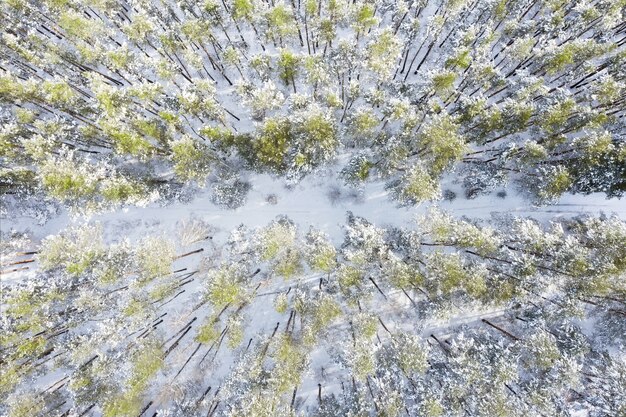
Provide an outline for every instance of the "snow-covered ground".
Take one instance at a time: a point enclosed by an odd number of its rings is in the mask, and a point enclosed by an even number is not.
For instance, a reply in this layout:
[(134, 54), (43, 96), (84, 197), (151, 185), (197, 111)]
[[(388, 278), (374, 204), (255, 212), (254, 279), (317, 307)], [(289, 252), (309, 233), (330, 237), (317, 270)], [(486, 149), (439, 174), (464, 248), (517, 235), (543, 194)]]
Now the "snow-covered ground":
[[(152, 204), (146, 207), (128, 207), (120, 210), (94, 214), (87, 217), (73, 215), (65, 209), (45, 223), (38, 225), (34, 218), (24, 217), (3, 220), (3, 230), (29, 231), (36, 240), (51, 234), (55, 234), (68, 226), (81, 224), (87, 221), (96, 221), (102, 224), (111, 241), (157, 231), (164, 233), (172, 232), (179, 221), (197, 217), (227, 233), (241, 224), (252, 228), (266, 225), (280, 215), (287, 216), (304, 230), (311, 226), (326, 232), (338, 243), (342, 239), (341, 225), (345, 223), (347, 212), (363, 217), (376, 225), (407, 226), (418, 215), (427, 211), (429, 207), (436, 205), (458, 217), (465, 216), (475, 219), (487, 219), (494, 215), (530, 216), (541, 221), (587, 214), (596, 215), (603, 213), (607, 215), (615, 214), (626, 220), (626, 202), (618, 198), (607, 199), (604, 194), (580, 195), (565, 194), (556, 204), (544, 206), (534, 206), (526, 196), (520, 195), (511, 187), (507, 188), (505, 197), (498, 196), (496, 191), (470, 199), (465, 198), (461, 188), (450, 176), (442, 182), (442, 188), (454, 191), (458, 197), (451, 201), (443, 200), (418, 206), (401, 207), (393, 200), (383, 181), (369, 182), (360, 189), (351, 188), (338, 180), (334, 169), (330, 167), (309, 176), (294, 186), (287, 186), (285, 180), (266, 174), (252, 175), (247, 179), (252, 186), (244, 205), (234, 210), (222, 208), (211, 201), (209, 189), (202, 189), (189, 201), (180, 201), (164, 204)], [(276, 196), (275, 205), (267, 201), (270, 195)]]

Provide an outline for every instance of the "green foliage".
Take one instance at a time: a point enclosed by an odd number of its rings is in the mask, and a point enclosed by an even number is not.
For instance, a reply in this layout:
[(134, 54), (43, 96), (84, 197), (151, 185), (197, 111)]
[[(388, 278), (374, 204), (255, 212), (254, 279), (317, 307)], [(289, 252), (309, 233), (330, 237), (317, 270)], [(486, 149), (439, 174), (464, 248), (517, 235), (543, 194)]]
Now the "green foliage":
[(336, 37), (336, 27), (335, 22), (331, 19), (322, 19), (319, 24), (320, 26), (319, 32), (322, 39), (327, 42), (332, 42)]
[(46, 99), (50, 103), (54, 105), (60, 105), (65, 106), (70, 105), (73, 101), (76, 94), (64, 79), (58, 81), (44, 81), (41, 86)]
[(147, 303), (141, 300), (135, 299), (131, 299), (123, 310), (123, 314), (129, 317), (138, 316), (145, 316), (148, 307)]
[(261, 259), (266, 260), (271, 260), (277, 257), (281, 250), (292, 248), (294, 246), (296, 237), (296, 229), (294, 225), (287, 221), (275, 221), (261, 231), (259, 237), (260, 241)]
[(147, 15), (143, 14), (135, 14), (131, 23), (124, 27), (124, 30), (130, 39), (136, 42), (141, 42), (147, 39), (148, 35), (153, 32), (154, 28), (153, 24)]
[(441, 252), (435, 252), (429, 256), (428, 268), (429, 272), (436, 281), (432, 283), (445, 295), (449, 295), (456, 291), (462, 290), (474, 298), (478, 298), (484, 295), (487, 291), (487, 287), (483, 271), (479, 269), (470, 269), (466, 267), (458, 254), (445, 254)]
[(101, 194), (105, 200), (115, 203), (122, 203), (132, 201), (137, 201), (147, 194), (146, 188), (140, 183), (134, 181), (130, 181), (124, 178), (109, 178), (102, 183)]
[(539, 186), (538, 196), (543, 199), (550, 201), (558, 198), (570, 188), (573, 180), (567, 168), (563, 166), (560, 165), (547, 169), (544, 175), (544, 181)]
[(356, 178), (357, 179), (362, 182), (366, 181), (370, 174), (370, 169), (374, 166), (373, 163), (366, 159), (362, 160), (361, 160), (357, 169), (354, 173), (354, 174)]
[(222, 143), (225, 147), (232, 146), (235, 142), (235, 134), (230, 130), (225, 128), (210, 126), (206, 126), (200, 129), (200, 134), (206, 137), (213, 143)]
[(117, 397), (113, 397), (105, 406), (103, 412), (103, 417), (128, 417), (139, 414), (143, 405), (140, 398), (127, 394), (121, 394)]
[(219, 323), (215, 317), (209, 317), (205, 322), (199, 329), (195, 339), (198, 343), (207, 344), (217, 342), (221, 335), (221, 331), (219, 327)]
[(347, 291), (350, 287), (354, 287), (359, 285), (363, 278), (363, 273), (358, 269), (352, 266), (343, 264), (338, 268), (337, 275), (337, 279), (340, 287), (343, 291)]
[[(11, 393), (14, 389), (21, 381), (21, 376), (19, 370), (20, 365), (16, 363), (12, 363), (4, 365), (0, 368), (0, 394), (3, 395)], [(16, 416), (20, 416), (19, 412)], [(30, 412), (30, 409), (26, 410)]]
[(180, 27), (181, 32), (191, 41), (201, 42), (207, 39), (211, 35), (211, 31), (209, 23), (205, 21), (196, 19), (187, 19)]
[(567, 99), (554, 105), (545, 112), (540, 126), (548, 133), (555, 133), (563, 127), (572, 113), (576, 110), (576, 105), (575, 101), (571, 99)]
[(313, 106), (308, 108), (298, 115), (294, 128), (294, 133), (297, 139), (297, 154), (295, 160), (296, 165), (302, 166), (306, 165), (315, 166), (332, 158), (339, 143), (337, 135), (337, 129), (330, 113), (323, 110), (319, 107)]
[(293, 339), (288, 335), (283, 335), (276, 340), (276, 349), (273, 355), (277, 363), (271, 373), (270, 382), (277, 394), (281, 394), (288, 391), (299, 385), (303, 374), (307, 366), (307, 351), (304, 347), (297, 345)]
[(383, 79), (387, 79), (391, 77), (396, 64), (396, 60), (402, 51), (402, 42), (393, 33), (391, 29), (386, 29), (377, 33), (375, 40), (368, 45), (367, 57), (369, 68)]
[(298, 72), (299, 62), (300, 64), (300, 58), (290, 50), (285, 49), (281, 49), (280, 52), (277, 64), (279, 69), (279, 76), (284, 83), (288, 85), (291, 81), (292, 84)]
[(168, 283), (163, 283), (158, 285), (149, 292), (149, 297), (156, 301), (161, 300), (173, 294), (177, 287), (178, 283), (176, 282), (170, 282)]
[(167, 111), (163, 111), (159, 112), (159, 117), (164, 120), (167, 124), (171, 126), (175, 126), (179, 125), (180, 121), (179, 117), (175, 113)]
[(15, 136), (11, 131), (6, 133), (0, 134), (0, 156), (5, 157), (15, 157), (18, 146), (15, 142)]
[[(21, 143), (26, 154), (35, 161), (39, 162), (44, 161), (52, 151), (54, 147), (54, 142), (51, 140), (46, 140), (42, 135), (37, 135), (28, 139), (23, 139)], [(13, 157), (17, 156), (14, 152), (17, 148), (17, 146), (8, 141), (0, 145), (1, 149), (0, 154)]]
[(23, 341), (16, 349), (16, 357), (18, 358), (38, 356), (45, 351), (47, 343), (46, 338), (39, 336)]
[(37, 257), (40, 265), (44, 269), (52, 269), (58, 267), (64, 267), (69, 274), (76, 275), (80, 275), (95, 264), (96, 260), (104, 255), (104, 247), (101, 226), (86, 226), (70, 229), (64, 233), (54, 236), (50, 236), (43, 241)]
[(433, 86), (434, 91), (439, 94), (448, 93), (453, 89), (456, 78), (456, 74), (453, 72), (447, 71), (449, 72), (445, 72), (439, 73), (434, 75), (432, 80)]
[(28, 290), (18, 290), (9, 297), (6, 298), (6, 303), (7, 307), (4, 313), (8, 317), (16, 319), (26, 319), (36, 317), (37, 310), (44, 308), (48, 302), (52, 301), (58, 296), (53, 293), (41, 294), (37, 292)]
[(524, 143), (522, 161), (530, 163), (535, 163), (544, 160), (548, 155), (546, 148), (534, 141), (528, 141)]
[[(513, 132), (525, 130), (528, 126), (530, 122), (535, 110), (533, 105), (524, 103), (518, 103), (506, 107), (507, 114), (506, 127), (508, 131)], [(498, 129), (503, 126), (498, 125)]]
[(354, 131), (356, 135), (370, 136), (374, 133), (374, 129), (380, 124), (380, 120), (371, 109), (359, 109), (353, 116), (350, 122), (350, 126)]
[(52, 197), (62, 201), (72, 201), (90, 197), (94, 195), (97, 186), (96, 179), (89, 173), (84, 165), (78, 165), (72, 158), (65, 158), (61, 159), (49, 159), (44, 162), (40, 168), (39, 177), (42, 185), (48, 194)]
[(7, 100), (13, 98), (19, 98), (23, 94), (24, 86), (12, 76), (3, 74), (0, 78), (0, 96), (3, 100)]
[(394, 338), (393, 344), (395, 349), (395, 358), (399, 367), (405, 374), (410, 375), (414, 373), (425, 373), (429, 367), (428, 360), (428, 347), (422, 343), (419, 338), (412, 334), (402, 333)]
[(58, 20), (58, 25), (70, 36), (71, 36), (83, 39), (89, 39), (97, 35), (98, 33), (96, 26), (91, 21), (80, 14), (72, 10), (68, 10), (61, 13)]
[(357, 381), (365, 381), (368, 375), (370, 375), (374, 373), (376, 366), (376, 361), (371, 347), (366, 343), (357, 343), (354, 348), (351, 354), (350, 363), (353, 375)]
[(335, 269), (337, 264), (336, 259), (336, 250), (334, 246), (325, 235), (312, 229), (307, 235), (307, 244), (305, 251), (308, 265), (314, 270), (328, 273)]
[(10, 414), (9, 412), (8, 417), (29, 417), (39, 415), (45, 408), (45, 403), (41, 397), (30, 394), (25, 394), (13, 399)]
[(547, 68), (549, 73), (553, 74), (565, 68), (565, 67), (574, 63), (575, 51), (571, 44), (566, 44), (565, 46), (555, 53), (555, 55), (548, 61)]
[(317, 0), (305, 0), (304, 8), (307, 15), (311, 16), (317, 14), (318, 7), (318, 3)]
[(281, 294), (277, 295), (274, 301), (274, 307), (277, 313), (283, 314), (287, 311), (288, 305), (288, 298), (287, 294), (283, 293), (279, 293)]
[(294, 22), (294, 17), (291, 8), (282, 3), (279, 3), (269, 9), (265, 16), (267, 20), (267, 35), (271, 38), (279, 37), (282, 38), (288, 37), (296, 33), (296, 29)]
[(140, 281), (148, 281), (161, 276), (167, 276), (172, 272), (171, 265), (175, 256), (175, 251), (172, 242), (164, 238), (156, 237), (147, 237), (141, 241), (136, 252), (136, 258), (140, 273)]
[(607, 47), (597, 43), (591, 39), (578, 40), (578, 39), (571, 42), (568, 42), (559, 47), (551, 54), (547, 60), (546, 65), (547, 72), (550, 74), (558, 73), (574, 63), (589, 59), (602, 54), (608, 51)]
[[(95, 95), (98, 102), (98, 106), (104, 111), (107, 116), (113, 118), (122, 113), (130, 101), (124, 90), (117, 89), (106, 84), (100, 79), (96, 79), (92, 82)], [(105, 119), (101, 122), (103, 130), (110, 130), (113, 132), (120, 131), (119, 123), (112, 122), (107, 124)]]
[(288, 248), (281, 251), (280, 255), (276, 257), (273, 267), (274, 272), (278, 275), (288, 279), (293, 277), (301, 272), (302, 270), (301, 254), (299, 250), (295, 248)]
[(234, 303), (243, 301), (245, 296), (244, 289), (242, 285), (243, 278), (241, 272), (233, 266), (224, 266), (218, 270), (212, 272), (209, 276), (209, 281), (207, 289), (207, 298), (215, 308), (220, 308)]
[(254, 13), (254, 3), (250, 0), (234, 0), (232, 7), (232, 14), (235, 19), (239, 19), (252, 20)]
[(355, 9), (355, 13), (353, 26), (355, 30), (359, 33), (363, 32), (375, 25), (377, 22), (375, 15), (375, 11), (372, 5), (365, 3), (360, 5)]
[[(119, 213), (104, 236), (123, 243), (105, 246), (101, 229), (74, 215), (130, 203), (142, 205), (161, 194), (167, 201), (188, 196), (213, 173), (214, 202), (239, 200), (248, 168), (286, 177), (288, 188), (316, 187), (341, 169), (352, 189), (330, 188), (329, 197), (338, 207), (376, 203), (387, 193), (365, 180), (383, 180), (402, 206), (440, 198), (440, 181), (464, 184), (467, 199), (498, 186), (498, 197), (511, 199), (507, 179), (533, 193), (537, 203), (555, 203), (565, 192), (624, 194), (626, 154), (622, 127), (624, 91), (623, 11), (626, 1), (586, 1), (548, 0), (531, 6), (516, 0), (438, 2), (319, 0), (299, 2), (246, 0), (117, 4), (111, 0), (81, 2), (8, 0), (3, 4), (2, 69), (0, 76), (0, 177), (2, 222), (8, 216), (9, 230), (1, 236), (2, 269), (0, 414), (19, 417), (93, 413), (107, 417), (138, 416), (157, 407), (160, 414), (289, 417), (304, 413), (329, 416), (549, 415), (600, 412), (624, 414), (619, 389), (623, 384), (623, 314), (626, 228), (619, 218), (562, 217), (550, 227), (526, 219), (510, 223), (505, 216), (477, 222), (433, 210), (420, 217), (417, 227), (402, 227), (388, 207), (356, 207), (396, 226), (380, 227), (349, 214), (343, 246), (313, 229), (302, 239), (293, 223), (284, 218), (254, 232), (239, 227), (226, 241), (204, 225), (185, 230), (176, 245), (157, 234), (137, 242)], [(33, 218), (42, 223), (64, 207), (41, 200), (40, 194), (70, 207), (68, 222), (88, 224), (39, 240), (59, 222), (33, 227), (32, 239), (17, 233)], [(190, 344), (178, 345), (174, 333), (193, 316), (199, 317)], [(176, 257), (176, 249), (196, 243), (210, 250), (202, 256)], [(317, 411), (310, 391), (312, 379), (324, 384)], [(273, 190), (260, 190), (268, 205), (276, 202), (289, 203)], [(449, 186), (442, 205), (463, 206)], [(173, 373), (156, 377), (163, 365), (166, 348)], [(502, 309), (492, 326), (480, 317)], [(182, 392), (190, 384), (213, 392)], [(59, 373), (70, 377), (45, 390)], [(263, 176), (249, 181), (260, 187), (271, 181)], [(335, 228), (325, 213), (319, 227)], [(198, 360), (208, 350), (214, 360)], [(310, 173), (320, 177), (297, 183)], [(444, 176), (452, 168), (459, 178)]]
[(129, 66), (130, 66), (134, 59), (133, 53), (129, 50), (127, 46), (123, 46), (112, 51), (108, 51), (105, 55), (110, 67), (114, 70), (127, 70)]
[(481, 254), (488, 255), (496, 252), (499, 248), (501, 244), (501, 240), (494, 229), (487, 227), (479, 227), (463, 220), (458, 220), (447, 214), (433, 209), (427, 215), (420, 218), (419, 223), (422, 228), (429, 233), (435, 242), (442, 242), (445, 244), (453, 244), (463, 248), (474, 248)]
[(542, 330), (539, 330), (528, 337), (524, 342), (525, 348), (523, 363), (530, 369), (534, 369), (547, 370), (554, 366), (561, 357), (561, 353), (558, 348), (554, 336)]
[(194, 180), (200, 182), (204, 181), (210, 172), (211, 157), (208, 148), (204, 145), (188, 137), (184, 138), (175, 142), (171, 145), (172, 153), (171, 157), (174, 164), (174, 171), (181, 180), (186, 181)]
[(311, 313), (312, 319), (311, 328), (314, 333), (318, 333), (328, 326), (333, 321), (343, 313), (338, 303), (329, 296), (322, 295), (316, 300)]
[(237, 315), (231, 315), (228, 320), (228, 330), (227, 337), (228, 341), (227, 344), (230, 349), (234, 349), (238, 347), (242, 343), (244, 335), (244, 329), (242, 321), (242, 318)]
[(228, 66), (237, 66), (240, 60), (240, 54), (238, 50), (231, 46), (230, 46), (224, 50), (224, 60)]
[(421, 285), (424, 279), (418, 269), (413, 268), (401, 260), (395, 257), (390, 257), (383, 265), (383, 269), (385, 276), (391, 285), (396, 288), (405, 289)]
[(216, 22), (221, 22), (222, 17), (220, 13), (221, 11), (222, 5), (215, 0), (205, 0), (201, 9), (209, 15), (212, 21)]
[(126, 390), (115, 395), (106, 401), (103, 408), (103, 416), (108, 417), (131, 417), (139, 414), (143, 406), (143, 395), (155, 374), (163, 367), (163, 352), (155, 345), (148, 345), (135, 354), (132, 361), (132, 370), (131, 375), (128, 381)]
[(595, 85), (595, 94), (597, 98), (601, 103), (605, 104), (609, 104), (618, 98), (620, 94), (625, 88), (623, 84), (618, 82), (611, 76), (601, 78), (603, 79)]
[(463, 69), (467, 69), (471, 63), (472, 60), (469, 49), (462, 49), (454, 56), (445, 61), (445, 67), (451, 68), (458, 67)]
[(353, 322), (355, 337), (364, 339), (368, 340), (375, 336), (377, 332), (379, 324), (379, 320), (375, 315), (371, 314), (363, 313), (359, 313), (355, 318)]
[[(50, 197), (61, 201), (70, 203), (77, 209), (87, 211), (94, 208), (101, 207), (109, 203), (136, 203), (148, 196), (148, 191), (145, 185), (138, 181), (129, 179), (118, 174), (105, 164), (93, 165), (77, 160), (72, 153), (65, 153), (58, 157), (42, 159), (40, 169), (37, 176), (43, 188)], [(50, 144), (35, 139), (25, 144), (31, 154), (38, 159), (43, 158)], [(77, 203), (83, 203), (80, 207)]]
[(115, 128), (107, 127), (107, 132), (114, 142), (116, 146), (116, 149), (119, 153), (126, 154), (142, 158), (148, 158), (154, 151), (153, 145), (145, 138), (135, 132), (120, 130), (116, 130)]
[(418, 203), (438, 198), (440, 193), (438, 182), (420, 165), (417, 165), (410, 169), (404, 177), (400, 192), (400, 198), (408, 201), (412, 203)]
[(163, 128), (163, 124), (157, 119), (136, 119), (133, 123), (135, 129), (139, 131), (143, 135), (149, 136), (157, 140), (163, 140), (165, 137), (165, 133)]
[(435, 417), (444, 416), (445, 410), (443, 406), (439, 400), (433, 397), (427, 397), (421, 404), (423, 412), (425, 417)]
[(458, 133), (459, 129), (459, 125), (448, 115), (443, 115), (435, 118), (429, 123), (424, 128), (421, 135), (421, 144), (426, 147), (431, 157), (430, 168), (434, 174), (440, 174), (454, 162), (460, 160), (467, 150), (464, 137)]
[(7, 0), (6, 4), (11, 8), (17, 10), (22, 10), (24, 9), (26, 5), (24, 1), (22, 0)]
[(285, 159), (289, 148), (293, 140), (291, 125), (287, 119), (275, 117), (277, 118), (267, 118), (262, 126), (258, 135), (253, 145), (256, 159), (261, 165), (280, 172), (285, 169), (286, 165)]
[(148, 346), (142, 350), (133, 360), (133, 373), (130, 382), (131, 388), (136, 386), (138, 387), (148, 385), (154, 375), (160, 370), (163, 365), (163, 361), (162, 358), (163, 354), (159, 347), (155, 346)]

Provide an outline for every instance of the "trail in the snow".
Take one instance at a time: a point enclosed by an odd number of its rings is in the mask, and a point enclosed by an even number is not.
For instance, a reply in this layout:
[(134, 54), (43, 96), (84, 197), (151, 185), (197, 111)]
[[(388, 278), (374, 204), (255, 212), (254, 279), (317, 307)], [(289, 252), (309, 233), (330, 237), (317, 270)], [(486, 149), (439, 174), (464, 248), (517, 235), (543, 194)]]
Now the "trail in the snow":
[[(329, 170), (306, 178), (291, 188), (286, 187), (285, 181), (268, 175), (257, 175), (249, 180), (252, 187), (243, 206), (235, 210), (222, 208), (211, 202), (209, 189), (202, 189), (191, 201), (170, 203), (165, 205), (153, 204), (147, 207), (131, 207), (92, 215), (88, 218), (71, 216), (68, 212), (64, 212), (42, 225), (38, 225), (30, 218), (6, 219), (8, 226), (18, 231), (29, 230), (35, 239), (40, 239), (50, 234), (55, 234), (69, 226), (91, 221), (100, 222), (104, 227), (107, 240), (116, 241), (126, 237), (142, 236), (147, 233), (168, 234), (174, 230), (178, 222), (194, 217), (215, 226), (222, 232), (228, 232), (242, 224), (252, 228), (266, 225), (280, 215), (287, 216), (299, 225), (301, 231), (306, 231), (310, 226), (326, 231), (337, 244), (342, 238), (342, 227), (349, 211), (377, 225), (409, 227), (417, 215), (423, 214), (434, 204), (456, 216), (466, 216), (473, 219), (487, 219), (494, 215), (531, 216), (541, 221), (584, 214), (615, 214), (626, 220), (626, 203), (619, 199), (606, 199), (603, 194), (581, 195), (564, 195), (557, 204), (537, 207), (532, 205), (526, 197), (508, 189), (506, 197), (502, 198), (493, 193), (470, 199), (465, 198), (459, 186), (449, 181), (444, 182), (443, 189), (453, 189), (459, 196), (451, 201), (442, 201), (411, 207), (400, 207), (392, 200), (382, 181), (369, 183), (360, 190), (350, 188), (336, 180), (336, 173)], [(274, 194), (278, 200), (272, 205), (266, 198)]]

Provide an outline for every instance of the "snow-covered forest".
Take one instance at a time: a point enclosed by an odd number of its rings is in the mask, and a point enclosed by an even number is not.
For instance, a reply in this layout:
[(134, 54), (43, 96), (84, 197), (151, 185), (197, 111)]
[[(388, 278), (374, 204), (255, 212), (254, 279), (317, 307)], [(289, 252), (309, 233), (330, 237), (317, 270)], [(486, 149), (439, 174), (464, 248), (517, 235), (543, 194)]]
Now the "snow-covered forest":
[(1, 0), (0, 9), (0, 417), (269, 417), (534, 416), (626, 417), (626, 204), (622, 198), (626, 190), (626, 0)]

